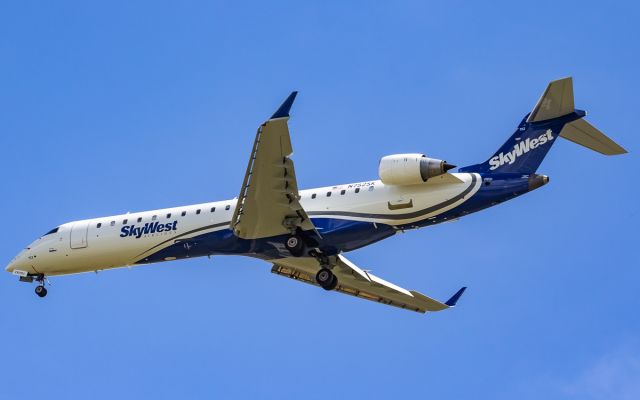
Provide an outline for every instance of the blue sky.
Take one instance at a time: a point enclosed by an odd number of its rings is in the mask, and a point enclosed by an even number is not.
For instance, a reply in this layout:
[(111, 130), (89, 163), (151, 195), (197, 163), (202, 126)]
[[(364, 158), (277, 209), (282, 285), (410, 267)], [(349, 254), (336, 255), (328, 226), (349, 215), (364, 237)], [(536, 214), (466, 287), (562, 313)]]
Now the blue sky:
[(396, 283), (444, 299), (464, 284), (470, 287), (456, 309), (424, 316), (323, 291), (270, 274), (268, 263), (246, 258), (220, 257), (56, 278), (45, 301), (34, 296), (33, 288), (6, 274), (0, 278), (0, 339), (0, 399), (217, 398), (349, 398), (634, 399), (640, 397), (640, 352), (638, 223), (636, 175), (640, 144), (635, 125), (640, 90), (637, 2), (278, 2), (17, 2), (0, 4), (0, 168), (4, 235), (0, 261), (6, 263), (34, 238), (61, 223), (72, 220), (236, 197), (256, 129), (292, 89), (300, 91), (290, 122), (297, 174), (301, 188), (375, 179), (380, 156), (401, 152), (421, 152), (462, 166), (485, 160), (511, 133), (551, 79), (574, 76), (576, 107), (589, 110), (589, 121), (625, 146), (631, 154), (608, 158), (567, 142), (557, 143), (538, 171), (551, 176), (551, 183), (538, 191), (459, 221), (401, 235), (348, 255), (354, 262)]

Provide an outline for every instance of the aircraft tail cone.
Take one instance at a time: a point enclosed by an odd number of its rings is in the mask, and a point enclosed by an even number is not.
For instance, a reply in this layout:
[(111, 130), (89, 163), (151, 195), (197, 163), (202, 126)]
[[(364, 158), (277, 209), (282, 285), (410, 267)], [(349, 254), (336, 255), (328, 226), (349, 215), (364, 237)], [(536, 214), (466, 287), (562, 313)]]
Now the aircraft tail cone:
[(549, 177), (545, 175), (532, 174), (529, 176), (528, 183), (528, 187), (529, 191), (535, 190), (536, 189), (542, 186), (547, 184), (549, 181)]

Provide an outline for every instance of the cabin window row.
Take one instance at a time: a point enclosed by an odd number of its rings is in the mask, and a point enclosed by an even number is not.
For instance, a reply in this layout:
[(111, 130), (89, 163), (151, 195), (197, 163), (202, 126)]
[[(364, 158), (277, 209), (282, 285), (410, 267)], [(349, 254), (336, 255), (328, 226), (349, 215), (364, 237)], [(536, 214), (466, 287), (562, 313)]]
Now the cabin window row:
[[(326, 197), (331, 197), (333, 192), (332, 191), (328, 191), (326, 194)], [(344, 189), (340, 191), (340, 195), (344, 195), (346, 194), (346, 190)], [(315, 199), (317, 196), (316, 192), (311, 195), (311, 199)], [(361, 189), (361, 188), (355, 188), (354, 193), (359, 193)], [(369, 186), (368, 191), (372, 191), (374, 190), (374, 186)]]
[[(122, 221), (122, 225), (125, 225), (129, 223), (129, 219), (125, 219)], [(151, 219), (151, 221), (155, 221), (159, 218), (158, 217), (157, 215), (153, 215)], [(201, 214), (202, 210), (203, 209), (197, 209), (195, 213), (197, 215)], [(211, 207), (210, 209), (210, 213), (212, 213), (216, 211), (216, 207)], [(166, 215), (166, 219), (170, 219), (172, 215), (172, 213), (167, 213)], [(116, 221), (111, 221), (109, 225), (111, 226), (115, 226), (116, 225)], [(100, 228), (102, 227), (102, 223), (97, 223), (95, 228)], [(139, 223), (142, 222), (143, 218), (140, 217), (135, 221)], [(183, 217), (187, 215), (187, 211), (182, 211), (181, 214)], [(224, 210), (230, 210), (230, 205), (226, 205)]]

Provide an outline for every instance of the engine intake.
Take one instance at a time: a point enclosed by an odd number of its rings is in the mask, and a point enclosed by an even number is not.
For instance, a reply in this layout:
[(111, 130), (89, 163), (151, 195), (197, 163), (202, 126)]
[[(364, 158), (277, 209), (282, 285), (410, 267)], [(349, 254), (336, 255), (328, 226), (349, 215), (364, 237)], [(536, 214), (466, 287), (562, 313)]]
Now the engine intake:
[(426, 182), (429, 178), (444, 174), (449, 170), (457, 166), (449, 164), (446, 161), (427, 157), (423, 154), (396, 154), (386, 156), (382, 158), (379, 164), (379, 174), (380, 178), (384, 184), (393, 185), (405, 185), (420, 184)]

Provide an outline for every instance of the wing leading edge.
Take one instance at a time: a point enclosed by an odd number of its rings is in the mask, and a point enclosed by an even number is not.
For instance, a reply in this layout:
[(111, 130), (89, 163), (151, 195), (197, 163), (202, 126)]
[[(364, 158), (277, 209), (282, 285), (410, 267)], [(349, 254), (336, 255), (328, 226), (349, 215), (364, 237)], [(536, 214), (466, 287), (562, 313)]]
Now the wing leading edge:
[[(335, 266), (332, 271), (338, 279), (338, 284), (335, 290), (339, 292), (372, 301), (422, 313), (440, 311), (455, 306), (457, 302), (467, 287), (460, 288), (450, 299), (443, 303), (417, 292), (405, 289), (361, 269), (347, 259), (342, 255), (337, 255), (334, 261)], [(316, 259), (308, 257), (299, 258), (286, 258), (273, 261), (272, 273), (318, 286), (314, 277), (321, 267)]]

